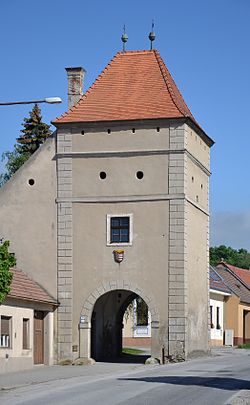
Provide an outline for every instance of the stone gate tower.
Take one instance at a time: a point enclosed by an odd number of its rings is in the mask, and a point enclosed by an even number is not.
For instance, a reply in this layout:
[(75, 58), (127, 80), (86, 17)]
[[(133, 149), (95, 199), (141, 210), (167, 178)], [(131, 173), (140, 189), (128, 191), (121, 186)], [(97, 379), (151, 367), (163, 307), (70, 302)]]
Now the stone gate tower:
[[(161, 359), (163, 346), (167, 355), (180, 355), (186, 358), (200, 352), (208, 352), (208, 246), (209, 224), (208, 200), (209, 176), (209, 151), (213, 142), (197, 123), (186, 104), (158, 52), (151, 50), (118, 53), (111, 61), (85, 94), (81, 94), (83, 72), (81, 68), (67, 68), (71, 103), (67, 112), (53, 122), (57, 128), (56, 147), (57, 177), (57, 283), (59, 303), (57, 329), (59, 358), (90, 357), (100, 358), (117, 354), (120, 348), (122, 315), (129, 302), (137, 296), (141, 296), (148, 305), (152, 316), (152, 356)], [(118, 263), (115, 257), (118, 253), (123, 260)]]

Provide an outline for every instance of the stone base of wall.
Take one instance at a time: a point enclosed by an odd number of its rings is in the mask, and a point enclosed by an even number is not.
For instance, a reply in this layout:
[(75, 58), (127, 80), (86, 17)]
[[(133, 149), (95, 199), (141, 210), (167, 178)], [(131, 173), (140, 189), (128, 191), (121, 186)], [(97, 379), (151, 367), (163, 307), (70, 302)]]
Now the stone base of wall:
[(146, 338), (148, 337), (142, 338), (144, 337), (138, 338), (128, 337), (124, 337), (123, 340), (123, 347), (131, 347), (129, 346), (136, 347), (150, 347), (151, 345), (151, 338)]

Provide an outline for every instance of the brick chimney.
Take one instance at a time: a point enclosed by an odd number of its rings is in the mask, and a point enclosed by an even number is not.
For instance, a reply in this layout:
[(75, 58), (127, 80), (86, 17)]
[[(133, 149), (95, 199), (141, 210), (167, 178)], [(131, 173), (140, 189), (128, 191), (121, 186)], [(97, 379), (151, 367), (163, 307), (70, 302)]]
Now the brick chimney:
[(83, 93), (83, 83), (84, 75), (86, 71), (81, 67), (68, 67), (70, 68), (66, 68), (66, 70), (68, 78), (68, 107), (69, 109), (76, 104), (79, 100)]

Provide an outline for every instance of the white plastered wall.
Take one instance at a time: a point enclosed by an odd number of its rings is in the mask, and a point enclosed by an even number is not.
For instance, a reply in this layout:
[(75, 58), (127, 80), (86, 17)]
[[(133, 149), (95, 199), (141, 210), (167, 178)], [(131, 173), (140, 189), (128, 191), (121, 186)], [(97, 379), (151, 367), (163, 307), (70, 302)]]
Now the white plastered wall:
[[(33, 309), (29, 308), (11, 306), (5, 305), (0, 305), (0, 316), (11, 317), (10, 322), (10, 347), (0, 347), (0, 373), (15, 371), (22, 369), (31, 368), (33, 365), (33, 319), (34, 313)], [(23, 347), (23, 318), (29, 319), (29, 328), (28, 349), (24, 350)]]

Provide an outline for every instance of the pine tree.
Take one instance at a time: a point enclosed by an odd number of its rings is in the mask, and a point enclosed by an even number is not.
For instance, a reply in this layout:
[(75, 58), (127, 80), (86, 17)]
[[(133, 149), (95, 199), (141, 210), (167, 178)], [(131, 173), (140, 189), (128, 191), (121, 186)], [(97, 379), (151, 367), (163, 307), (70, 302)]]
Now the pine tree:
[(11, 178), (11, 177), (23, 164), (39, 147), (51, 134), (50, 126), (42, 121), (41, 110), (36, 103), (33, 108), (29, 113), (29, 118), (25, 118), (22, 124), (23, 128), (20, 132), (21, 132), (21, 136), (17, 138), (17, 142), (14, 146), (14, 150), (12, 152), (8, 151), (3, 153), (2, 157), (2, 161), (7, 160), (6, 165), (6, 172), (0, 175), (0, 187)]
[(32, 154), (39, 148), (40, 144), (44, 143), (48, 136), (51, 134), (50, 127), (48, 124), (42, 122), (41, 110), (36, 103), (30, 113), (30, 118), (24, 118), (23, 127), (24, 127), (21, 131), (22, 134), (17, 140), (20, 149), (20, 153), (28, 153)]

